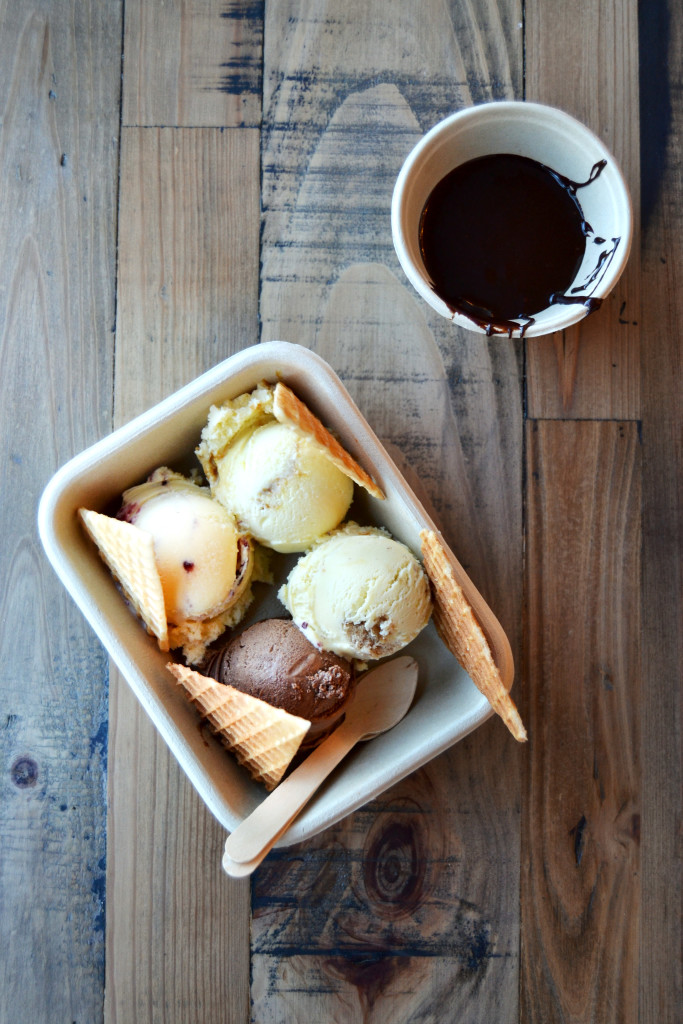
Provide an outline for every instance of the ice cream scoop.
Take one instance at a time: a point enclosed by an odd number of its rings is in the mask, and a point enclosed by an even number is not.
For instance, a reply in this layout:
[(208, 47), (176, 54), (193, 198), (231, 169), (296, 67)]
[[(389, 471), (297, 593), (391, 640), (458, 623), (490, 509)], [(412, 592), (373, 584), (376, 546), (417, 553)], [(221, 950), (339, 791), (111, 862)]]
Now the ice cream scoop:
[(376, 659), (394, 654), (415, 638), (429, 620), (432, 606), (428, 579), (421, 565), (410, 549), (381, 529), (348, 523), (320, 541), (297, 562), (279, 593), (279, 597), (305, 636), (317, 647), (351, 659)]
[(261, 543), (280, 552), (306, 551), (317, 538), (335, 528), (345, 517), (353, 496), (353, 469), (358, 468), (343, 451), (340, 469), (339, 447), (315, 419), (309, 416), (320, 430), (314, 437), (285, 417), (275, 400), (278, 390), (265, 385), (217, 407), (212, 407), (197, 452), (214, 496), (234, 515), (240, 527)]
[(334, 528), (344, 518), (353, 497), (353, 482), (339, 470), (313, 442), (287, 425), (272, 421), (239, 438), (227, 451), (219, 466), (219, 480), (214, 492), (219, 501), (233, 513), (242, 526), (260, 542), (280, 552), (304, 551), (316, 538)]
[(189, 620), (199, 620), (211, 618), (224, 611), (231, 601), (238, 568), (238, 533), (234, 520), (220, 504), (212, 499), (209, 490), (162, 466), (144, 483), (124, 491), (123, 505), (117, 516), (153, 536), (155, 558), (161, 579), (168, 622), (176, 624)]
[(202, 669), (204, 674), (312, 723), (303, 744), (307, 748), (317, 744), (339, 721), (354, 690), (355, 672), (349, 661), (313, 646), (291, 620), (267, 619), (253, 624), (208, 658)]

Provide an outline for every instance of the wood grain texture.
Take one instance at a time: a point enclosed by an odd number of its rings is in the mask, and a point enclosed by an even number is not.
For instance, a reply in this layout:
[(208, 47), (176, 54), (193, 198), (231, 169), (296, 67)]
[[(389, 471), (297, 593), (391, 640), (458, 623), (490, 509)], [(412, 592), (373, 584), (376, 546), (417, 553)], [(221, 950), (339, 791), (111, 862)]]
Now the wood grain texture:
[[(119, 674), (111, 672), (109, 803), (107, 865), (108, 891), (106, 1021), (220, 1024), (247, 1021), (249, 986), (249, 885), (229, 880), (220, 867), (224, 833), (201, 802)], [(254, 130), (176, 129), (125, 129), (122, 143), (115, 421), (119, 425), (257, 337), (258, 283), (258, 135)]]
[[(679, 1021), (683, 1004), (681, 819), (682, 815), (683, 492), (681, 67), (683, 8), (666, 0), (563, 3), (558, 0), (410, 0), (300, 4), (291, 0), (21, 1), (0, 3), (0, 336), (2, 463), (0, 657), (0, 1021), (278, 1024), (292, 1021), (501, 1024), (659, 1024)], [(352, 816), (304, 845), (271, 854), (248, 886), (221, 873), (222, 835), (117, 672), (109, 673), (102, 648), (41, 555), (34, 525), (37, 499), (52, 472), (70, 456), (257, 336), (303, 342), (332, 363), (373, 426), (433, 506), (450, 543), (510, 634), (518, 670), (515, 691), (531, 740), (522, 751), (495, 719)], [(406, 283), (390, 242), (389, 208), (394, 179), (410, 147), (435, 121), (467, 103), (519, 97), (558, 105), (590, 125), (620, 160), (643, 218), (626, 273), (601, 312), (562, 335), (519, 343), (457, 331), (422, 305)], [(19, 645), (31, 620), (36, 640)]]
[(642, 747), (643, 751), (642, 886), (640, 1002), (643, 1021), (677, 1020), (683, 1005), (683, 912), (683, 858), (681, 854), (681, 823), (683, 816), (683, 758), (681, 684), (683, 654), (683, 358), (681, 272), (683, 268), (683, 168), (681, 162), (683, 107), (678, 75), (683, 51), (683, 21), (680, 8), (657, 2), (641, 9), (641, 120), (643, 207), (642, 405), (643, 467), (643, 656)]
[[(445, 115), (474, 100), (517, 95), (521, 87), (521, 19), (517, 5), (393, 4), (316, 5), (314, 10), (283, 2), (266, 9), (263, 130), (262, 337), (294, 340), (315, 349), (337, 370), (374, 429), (417, 470), (449, 540), (517, 644), (521, 614), (521, 348), (505, 340), (491, 347), (429, 314), (406, 283), (393, 251), (389, 221), (391, 190), (402, 161), (423, 131)], [(490, 723), (473, 737), (309, 845), (271, 856), (255, 877), (254, 895), (252, 991), (254, 1020), (398, 1021), (439, 1019), (514, 1020), (517, 1012), (518, 914), (519, 751)]]
[(123, 124), (138, 126), (221, 127), (257, 126), (260, 122), (263, 14), (263, 0), (165, 0), (161, 3), (146, 3), (142, 0), (128, 0), (125, 12), (125, 71), (123, 87)]
[(4, 1021), (101, 1020), (103, 972), (107, 665), (100, 647), (42, 554), (35, 525), (39, 494), (58, 466), (110, 428), (114, 304), (115, 224), (121, 5), (37, 3), (0, 5), (0, 359), (2, 378), (0, 433), (3, 439), (0, 574), (0, 709), (0, 915), (3, 951), (0, 966), (0, 1018)]
[[(525, 5), (526, 51), (525, 99), (555, 105), (578, 118), (600, 137), (619, 163), (630, 189), (635, 211), (639, 209), (639, 177), (637, 0), (606, 4), (595, 0), (576, 6), (557, 0), (536, 0)], [(546, 338), (528, 339), (527, 354), (528, 414), (540, 418), (580, 418), (637, 419), (640, 414), (639, 364), (640, 325), (640, 244), (639, 219), (636, 213), (633, 247), (624, 274), (600, 310), (574, 327)]]
[(528, 424), (527, 615), (526, 639), (527, 717), (531, 737), (522, 838), (522, 1020), (549, 1022), (639, 1021), (638, 987), (640, 892), (641, 772), (640, 721), (640, 446), (636, 424), (546, 421)]
[(124, 129), (122, 137), (115, 419), (117, 425), (131, 418), (235, 351), (257, 340), (259, 215), (258, 194), (258, 133), (252, 129), (223, 131), (212, 129)]
[(112, 669), (110, 706), (109, 801), (107, 861), (107, 921), (105, 1022), (177, 1022), (181, 1024), (245, 1024), (248, 1020), (249, 976), (249, 882), (229, 880), (222, 870), (221, 859), (225, 833), (210, 815), (119, 673)]
[[(255, 874), (253, 885), (253, 1020), (276, 1023), (307, 1019), (334, 1022), (382, 1022), (465, 1019), (474, 1022), (516, 1019), (517, 941), (517, 907), (503, 892), (518, 869), (516, 846), (507, 843), (508, 792), (498, 783), (497, 772), (511, 761), (501, 742), (499, 758), (480, 773), (482, 761), (476, 750), (480, 737), (463, 741), (459, 776), (454, 774), (446, 756), (433, 762), (346, 820), (300, 848), (273, 853)], [(488, 845), (482, 863), (484, 834)]]
[[(287, 337), (295, 330), (311, 345), (330, 289), (349, 265), (375, 263), (387, 265), (401, 282), (406, 282), (393, 251), (389, 224), (391, 193), (400, 165), (423, 133), (441, 118), (475, 101), (516, 97), (521, 91), (521, 8), (515, 3), (497, 5), (486, 1), (470, 5), (430, 3), (420, 8), (409, 2), (393, 4), (390, 12), (379, 2), (347, 4), (341, 16), (330, 4), (318, 4), (308, 15), (297, 3), (283, 2), (267, 8), (264, 81), (263, 172), (264, 233), (263, 238), (262, 311), (264, 339), (273, 337), (274, 326)], [(449, 346), (459, 336), (449, 329), (443, 334)]]

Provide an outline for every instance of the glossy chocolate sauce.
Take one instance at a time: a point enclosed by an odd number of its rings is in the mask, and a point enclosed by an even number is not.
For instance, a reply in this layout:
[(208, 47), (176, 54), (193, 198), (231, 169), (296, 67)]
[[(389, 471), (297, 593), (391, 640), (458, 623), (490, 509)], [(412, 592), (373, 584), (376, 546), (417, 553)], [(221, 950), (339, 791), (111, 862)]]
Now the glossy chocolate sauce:
[(574, 183), (533, 159), (509, 154), (493, 154), (464, 163), (445, 176), (430, 193), (420, 219), (420, 250), (434, 289), (454, 313), (463, 314), (491, 334), (521, 331), (522, 336), (537, 314), (552, 304), (583, 303), (591, 313), (602, 303), (584, 292), (598, 279), (614, 253), (620, 239), (592, 238), (599, 245), (608, 245), (597, 257), (595, 270), (580, 287), (572, 287), (583, 262), (588, 238), (594, 233), (586, 221), (576, 191), (588, 185), (601, 173), (606, 161), (595, 164), (586, 182)]

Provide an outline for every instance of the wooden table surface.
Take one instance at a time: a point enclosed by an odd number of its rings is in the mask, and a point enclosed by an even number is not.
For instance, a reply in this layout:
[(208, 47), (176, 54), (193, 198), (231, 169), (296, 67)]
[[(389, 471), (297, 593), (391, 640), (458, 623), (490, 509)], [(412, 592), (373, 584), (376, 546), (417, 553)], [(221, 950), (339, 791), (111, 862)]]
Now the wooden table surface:
[[(387, 1022), (666, 1024), (682, 1020), (681, 921), (681, 568), (683, 220), (681, 169), (683, 7), (663, 0), (452, 0), (297, 2), (293, 0), (8, 0), (0, 5), (0, 361), (2, 369), (2, 593), (0, 597), (0, 1018), (1, 1024)], [(332, 363), (375, 430), (419, 472), (449, 542), (509, 633), (516, 661), (515, 691), (531, 740), (517, 746), (497, 718), (335, 827), (304, 845), (271, 854), (251, 880), (230, 880), (220, 868), (224, 832), (209, 814), (46, 561), (34, 526), (38, 499), (51, 474), (70, 457), (233, 352), (275, 337), (302, 343)], [(413, 143), (441, 117), (473, 103), (513, 98), (547, 102), (576, 115), (602, 137), (625, 171), (636, 211), (636, 236), (627, 270), (601, 311), (563, 334), (522, 342), (464, 332), (432, 314), (409, 287), (392, 249), (389, 210), (394, 178)]]

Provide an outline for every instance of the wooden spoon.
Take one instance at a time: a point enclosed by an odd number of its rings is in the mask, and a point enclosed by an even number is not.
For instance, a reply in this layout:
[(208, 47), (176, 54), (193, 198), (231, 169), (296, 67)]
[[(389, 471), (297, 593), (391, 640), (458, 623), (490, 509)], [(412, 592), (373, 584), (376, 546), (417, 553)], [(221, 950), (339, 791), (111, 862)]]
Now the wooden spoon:
[(223, 869), (234, 877), (250, 874), (263, 859), (325, 779), (357, 742), (370, 739), (390, 729), (404, 717), (412, 702), (417, 682), (418, 666), (414, 659), (404, 656), (385, 663), (364, 675), (358, 685), (352, 702), (341, 725), (246, 818), (226, 840)]

